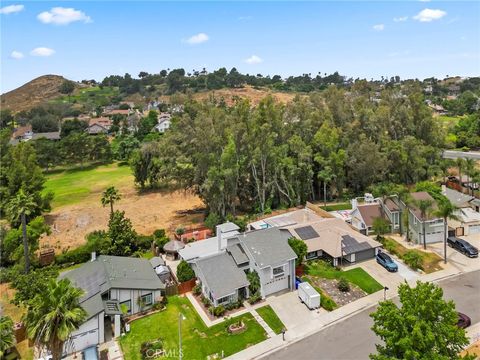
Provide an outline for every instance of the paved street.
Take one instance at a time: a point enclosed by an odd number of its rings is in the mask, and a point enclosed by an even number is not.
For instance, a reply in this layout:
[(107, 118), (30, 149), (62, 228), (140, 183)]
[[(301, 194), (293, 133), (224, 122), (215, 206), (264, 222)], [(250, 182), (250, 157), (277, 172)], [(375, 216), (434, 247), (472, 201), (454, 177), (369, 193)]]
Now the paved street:
[(450, 150), (445, 150), (443, 153), (443, 157), (448, 159), (465, 158), (463, 159), (469, 158), (477, 160), (480, 160), (480, 152), (473, 152), (475, 151), (469, 152), (465, 152)]
[[(289, 360), (294, 359), (310, 360), (315, 359), (341, 360), (358, 359), (368, 359), (368, 355), (375, 350), (376, 337), (370, 329), (373, 323), (369, 315), (374, 309), (370, 308), (356, 315), (327, 328), (315, 334), (267, 356), (263, 359)], [(439, 282), (444, 290), (446, 299), (453, 299), (456, 303), (458, 311), (468, 314), (471, 318), (473, 324), (480, 322), (480, 271), (470, 272)]]

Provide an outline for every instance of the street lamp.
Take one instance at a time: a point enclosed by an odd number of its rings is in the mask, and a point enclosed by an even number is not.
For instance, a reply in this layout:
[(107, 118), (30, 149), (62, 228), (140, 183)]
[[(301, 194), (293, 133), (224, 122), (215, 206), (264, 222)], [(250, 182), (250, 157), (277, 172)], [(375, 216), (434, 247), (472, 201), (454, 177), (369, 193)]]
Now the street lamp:
[(386, 293), (388, 289), (389, 291), (389, 289), (386, 285), (384, 288), (384, 302), (386, 299)]
[(178, 323), (179, 327), (179, 360), (182, 360), (183, 355), (182, 352), (182, 339), (181, 326), (182, 320), (186, 320), (185, 316), (181, 313), (179, 313)]

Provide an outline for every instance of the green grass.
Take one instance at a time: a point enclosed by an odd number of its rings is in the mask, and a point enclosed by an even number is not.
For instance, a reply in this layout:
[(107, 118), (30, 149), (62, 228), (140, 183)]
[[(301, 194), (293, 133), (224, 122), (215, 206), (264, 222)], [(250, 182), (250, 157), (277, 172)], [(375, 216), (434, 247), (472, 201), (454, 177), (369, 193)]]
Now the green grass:
[[(340, 203), (336, 204), (332, 204), (328, 205), (327, 204), (326, 211), (334, 211), (345, 210), (349, 210), (352, 208), (351, 203)], [(321, 205), (318, 206), (323, 209), (325, 208)]]
[(116, 163), (112, 164), (83, 169), (79, 168), (53, 173), (47, 175), (47, 180), (45, 184), (45, 192), (50, 191), (54, 192), (54, 198), (51, 206), (54, 208), (66, 205), (76, 204), (82, 201), (92, 193), (103, 191), (105, 188), (111, 185), (118, 187), (126, 185), (133, 185), (133, 177), (129, 166), (120, 166)]
[[(220, 324), (207, 328), (187, 298), (179, 297), (170, 297), (166, 310), (132, 322), (130, 332), (119, 339), (124, 355), (125, 360), (141, 360), (140, 348), (142, 343), (161, 338), (164, 346), (164, 350), (169, 351), (178, 355), (179, 342), (178, 335), (178, 323), (179, 313), (183, 314), (186, 318), (182, 322), (182, 346), (184, 359), (204, 359), (209, 355), (223, 352), (224, 358), (266, 339), (265, 331), (256, 321), (250, 313), (226, 320)], [(231, 334), (227, 332), (227, 327), (240, 319), (247, 325), (247, 330), (238, 334)]]
[(271, 307), (270, 305), (267, 305), (256, 309), (257, 312), (273, 331), (277, 334), (281, 333), (283, 329), (286, 329), (285, 326)]
[(356, 268), (345, 271), (337, 269), (325, 261), (312, 261), (306, 263), (306, 274), (328, 279), (339, 279), (343, 277), (351, 283), (357, 286), (367, 293), (371, 294), (380, 290), (384, 287), (361, 268)]
[(385, 238), (381, 240), (381, 241), (387, 251), (398, 256), (399, 258), (403, 259), (408, 251), (409, 252), (417, 253), (421, 258), (421, 262), (420, 269), (426, 273), (430, 273), (443, 269), (440, 265), (442, 258), (438, 255), (434, 253), (429, 252), (425, 252), (417, 249), (408, 249), (393, 239), (389, 238)]
[(110, 105), (112, 98), (118, 96), (119, 92), (117, 88), (111, 87), (104, 87), (101, 89), (97, 85), (96, 87), (82, 88), (77, 90), (70, 96), (61, 96), (51, 101), (54, 103), (68, 103), (90, 104), (96, 106), (101, 106)]

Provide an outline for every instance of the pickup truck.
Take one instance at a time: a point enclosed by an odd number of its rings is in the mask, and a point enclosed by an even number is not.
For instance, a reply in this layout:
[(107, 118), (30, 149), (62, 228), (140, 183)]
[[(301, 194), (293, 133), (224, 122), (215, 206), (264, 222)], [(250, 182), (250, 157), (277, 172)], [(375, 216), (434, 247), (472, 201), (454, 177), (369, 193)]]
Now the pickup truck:
[(453, 248), (470, 258), (474, 258), (478, 257), (478, 249), (465, 240), (455, 237), (449, 237), (447, 240), (448, 245)]

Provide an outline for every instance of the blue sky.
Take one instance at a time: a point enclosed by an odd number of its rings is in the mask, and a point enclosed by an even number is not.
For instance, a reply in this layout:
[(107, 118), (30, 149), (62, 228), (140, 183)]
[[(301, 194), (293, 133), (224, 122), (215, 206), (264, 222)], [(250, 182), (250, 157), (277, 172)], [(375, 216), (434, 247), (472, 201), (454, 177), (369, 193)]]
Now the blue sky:
[(447, 75), (480, 76), (480, 2), (439, 1), (309, 2), (234, 2), (86, 1), (82, 2), (2, 1), (0, 5), (1, 39), (1, 92), (9, 91), (38, 76), (46, 74), (58, 74), (74, 80), (92, 79), (102, 80), (106, 75), (129, 73), (136, 77), (139, 71), (158, 72), (163, 69), (181, 67), (188, 71), (205, 67), (209, 70), (224, 66), (229, 69), (234, 66), (240, 71), (246, 73), (279, 74), (283, 76), (310, 73), (338, 71), (347, 76), (373, 78), (393, 76), (425, 78), (430, 76), (443, 77)]

